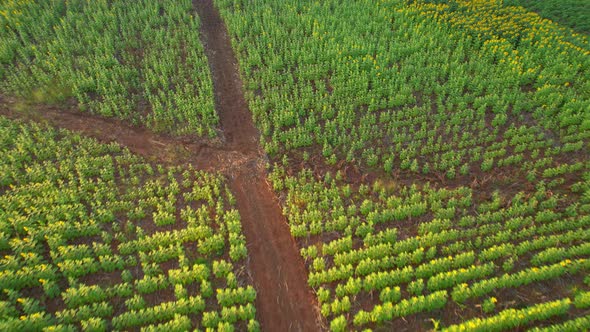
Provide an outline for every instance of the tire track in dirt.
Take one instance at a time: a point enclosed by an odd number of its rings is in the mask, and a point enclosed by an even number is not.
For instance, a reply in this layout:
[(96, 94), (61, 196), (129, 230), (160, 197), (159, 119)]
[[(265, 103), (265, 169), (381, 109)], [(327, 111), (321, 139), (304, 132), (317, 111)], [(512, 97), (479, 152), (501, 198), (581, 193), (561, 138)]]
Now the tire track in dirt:
[(252, 121), (251, 115), (244, 97), (235, 57), (226, 28), (211, 0), (194, 0), (193, 5), (201, 19), (201, 37), (212, 75), (216, 107), (228, 147), (250, 157), (248, 161), (229, 175), (231, 188), (236, 198), (250, 257), (249, 265), (257, 292), (257, 314), (264, 331), (313, 331), (320, 330), (320, 317), (318, 307), (307, 283), (307, 272), (277, 198), (267, 180), (267, 174), (264, 167), (266, 157), (259, 147), (258, 140), (259, 134)]

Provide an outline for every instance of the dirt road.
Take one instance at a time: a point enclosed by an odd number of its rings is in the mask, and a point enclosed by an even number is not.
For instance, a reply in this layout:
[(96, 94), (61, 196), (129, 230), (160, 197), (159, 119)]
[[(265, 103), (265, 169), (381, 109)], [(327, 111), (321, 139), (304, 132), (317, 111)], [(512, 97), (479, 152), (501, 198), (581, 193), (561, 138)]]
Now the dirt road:
[(258, 140), (259, 134), (254, 125), (244, 97), (237, 64), (225, 26), (211, 0), (201, 0), (193, 2), (201, 20), (201, 35), (212, 74), (216, 105), (227, 146), (243, 155), (252, 157), (229, 175), (231, 188), (236, 196), (246, 238), (250, 257), (250, 267), (258, 294), (257, 303), (258, 314), (263, 330), (270, 331), (312, 331), (319, 330), (319, 315), (315, 301), (307, 282), (307, 273), (276, 196), (267, 182), (267, 176), (264, 166), (264, 156), (259, 147)]

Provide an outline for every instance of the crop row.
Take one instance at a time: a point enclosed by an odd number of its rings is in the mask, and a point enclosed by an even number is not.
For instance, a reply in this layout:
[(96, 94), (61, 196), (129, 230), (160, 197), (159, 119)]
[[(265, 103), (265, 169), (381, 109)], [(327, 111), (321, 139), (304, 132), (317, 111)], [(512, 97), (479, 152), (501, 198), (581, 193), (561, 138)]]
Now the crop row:
[[(509, 296), (511, 289), (533, 288), (542, 283), (556, 285), (569, 278), (581, 278), (589, 271), (590, 201), (587, 197), (589, 174), (587, 165), (583, 165), (584, 175), (580, 181), (569, 186), (569, 192), (561, 194), (549, 191), (544, 182), (538, 182), (536, 191), (506, 194), (501, 191), (492, 192), (486, 199), (473, 200), (473, 190), (463, 187), (452, 189), (437, 189), (429, 186), (391, 187), (376, 181), (372, 186), (362, 184), (357, 187), (344, 183), (339, 175), (316, 179), (312, 172), (305, 170), (294, 176), (286, 176), (283, 167), (276, 165), (271, 177), (277, 189), (286, 189), (284, 209), (294, 235), (301, 246), (301, 253), (309, 270), (308, 283), (316, 291), (322, 312), (336, 331), (344, 327), (361, 329), (395, 321), (396, 317), (411, 316), (420, 312), (436, 321), (439, 312), (452, 303), (480, 307), (487, 315), (495, 312), (498, 307), (507, 308), (514, 299)], [(404, 309), (411, 302), (412, 312)], [(584, 290), (589, 286), (576, 284)], [(397, 213), (406, 207), (408, 212)], [(468, 316), (478, 315), (472, 311)]]
[[(187, 168), (150, 165), (116, 145), (104, 145), (76, 135), (42, 126), (16, 123), (0, 117), (0, 147), (4, 158), (0, 163), (3, 173), (0, 200), (0, 289), (0, 302), (4, 317), (0, 325), (0, 330), (40, 330), (44, 328), (70, 330), (80, 326), (84, 329), (106, 330), (188, 328), (232, 330), (239, 326), (247, 326), (249, 330), (258, 330), (255, 307), (256, 291), (241, 278), (247, 252), (238, 212), (234, 207), (235, 201), (221, 176)], [(161, 223), (161, 214), (170, 214), (170, 222)]]
[(478, 171), (488, 172), (498, 168), (521, 169), (530, 174), (531, 182), (539, 176), (537, 170), (556, 163), (557, 156), (579, 157), (575, 153), (587, 149), (590, 136), (587, 85), (590, 64), (588, 56), (590, 48), (585, 37), (570, 33), (533, 13), (503, 7), (499, 1), (437, 1), (435, 5), (424, 1), (358, 1), (342, 4), (337, 1), (307, 2), (217, 0), (217, 4), (232, 36), (253, 117), (264, 138), (263, 145), (270, 155), (292, 154), (305, 157), (320, 150), (325, 162), (333, 165), (342, 160), (380, 169), (390, 173), (400, 169), (418, 173), (443, 175), (451, 179)]
[(199, 35), (200, 21), (194, 13), (191, 1), (136, 1), (129, 3), (122, 1), (89, 1), (74, 0), (66, 2), (7, 1), (0, 5), (0, 64), (0, 89), (5, 93), (16, 94), (40, 103), (74, 98), (82, 110), (109, 117), (117, 117), (137, 123), (141, 122), (156, 130), (210, 137), (216, 136), (217, 116), (214, 106), (211, 76)]

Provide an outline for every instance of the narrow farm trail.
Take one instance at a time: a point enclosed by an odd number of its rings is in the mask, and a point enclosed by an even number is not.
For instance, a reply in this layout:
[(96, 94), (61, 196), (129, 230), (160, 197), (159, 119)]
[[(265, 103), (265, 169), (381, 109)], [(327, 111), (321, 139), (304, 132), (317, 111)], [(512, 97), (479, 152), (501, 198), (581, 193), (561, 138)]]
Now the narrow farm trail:
[(244, 163), (247, 157), (235, 151), (230, 151), (215, 143), (195, 140), (190, 138), (181, 138), (155, 133), (143, 127), (131, 126), (123, 121), (112, 118), (104, 118), (80, 112), (75, 104), (50, 106), (46, 105), (28, 104), (0, 95), (0, 115), (13, 119), (17, 119), (49, 124), (54, 127), (66, 129), (97, 140), (102, 143), (109, 143), (114, 142), (127, 148), (132, 152), (143, 157), (147, 160), (170, 165), (183, 165), (190, 164), (197, 169), (227, 174)]
[(243, 229), (246, 237), (250, 260), (249, 265), (257, 293), (257, 314), (264, 331), (311, 331), (320, 330), (317, 306), (307, 283), (307, 273), (295, 242), (291, 235), (285, 218), (278, 200), (267, 180), (267, 175), (263, 161), (265, 157), (258, 144), (259, 134), (252, 121), (251, 115), (244, 97), (236, 60), (225, 25), (211, 0), (194, 0), (193, 4), (201, 19), (201, 36), (212, 75), (215, 94), (216, 109), (219, 115), (227, 147), (249, 157), (246, 162), (229, 174), (231, 188), (236, 197), (237, 203), (242, 219)]
[(225, 25), (211, 0), (194, 0), (193, 4), (201, 20), (201, 38), (209, 64), (212, 75), (216, 110), (219, 115), (226, 146), (244, 153), (258, 153), (258, 132), (252, 121), (250, 113), (242, 91), (242, 86), (230, 40), (226, 30)]

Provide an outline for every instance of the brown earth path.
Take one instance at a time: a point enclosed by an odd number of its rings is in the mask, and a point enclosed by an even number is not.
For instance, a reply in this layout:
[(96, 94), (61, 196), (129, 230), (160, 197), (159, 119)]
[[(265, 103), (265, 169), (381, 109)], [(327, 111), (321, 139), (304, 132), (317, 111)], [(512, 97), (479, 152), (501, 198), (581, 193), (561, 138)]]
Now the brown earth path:
[(258, 153), (259, 148), (258, 143), (259, 134), (252, 121), (251, 115), (243, 94), (242, 85), (230, 40), (225, 25), (211, 0), (194, 0), (193, 5), (200, 17), (201, 21), (200, 32), (206, 55), (209, 61), (210, 72), (212, 73), (216, 109), (219, 116), (226, 145), (236, 150), (249, 153)]
[(143, 127), (132, 126), (125, 122), (117, 119), (100, 117), (78, 111), (75, 103), (52, 105), (30, 103), (0, 95), (0, 114), (11, 119), (17, 119), (45, 123), (57, 128), (62, 128), (94, 138), (103, 143), (115, 142), (150, 161), (155, 162), (174, 165), (181, 165), (190, 164), (197, 169), (220, 172), (225, 174), (238, 167), (248, 158), (239, 152), (226, 150), (221, 144), (214, 142), (199, 141), (189, 137), (173, 137), (163, 134), (157, 134)]
[(307, 272), (277, 198), (267, 180), (267, 175), (264, 166), (266, 157), (259, 147), (258, 140), (259, 134), (254, 125), (244, 97), (236, 60), (226, 28), (217, 10), (211, 0), (194, 0), (193, 4), (201, 19), (201, 36), (212, 73), (216, 107), (228, 147), (248, 157), (246, 162), (229, 175), (231, 188), (236, 197), (238, 209), (241, 215), (250, 258), (249, 263), (257, 293), (257, 313), (264, 331), (313, 331), (320, 330), (320, 317), (318, 308), (307, 282)]
[(80, 112), (75, 102), (56, 105), (42, 105), (24, 102), (0, 95), (0, 114), (9, 118), (45, 122), (55, 127), (67, 129), (94, 138), (103, 143), (115, 142), (153, 162), (176, 165), (191, 165), (197, 169), (221, 173), (225, 175), (236, 198), (249, 253), (248, 265), (257, 293), (256, 305), (258, 318), (263, 331), (316, 331), (325, 329), (317, 303), (307, 283), (307, 271), (282, 211), (279, 201), (268, 182), (265, 166), (267, 158), (259, 146), (259, 134), (252, 121), (251, 115), (244, 97), (235, 58), (225, 26), (211, 0), (194, 0), (194, 7), (201, 18), (201, 36), (209, 62), (215, 94), (215, 105), (219, 116), (224, 137), (217, 141), (205, 141), (187, 137), (174, 137), (164, 134), (158, 134), (144, 128), (130, 125), (120, 120), (100, 117)]

